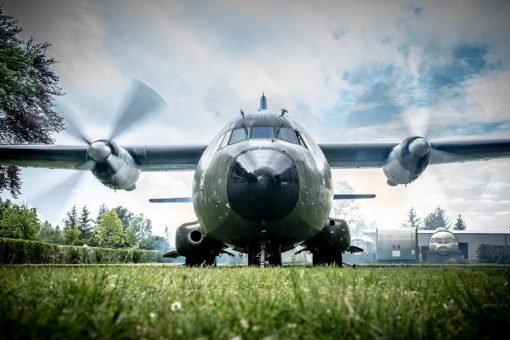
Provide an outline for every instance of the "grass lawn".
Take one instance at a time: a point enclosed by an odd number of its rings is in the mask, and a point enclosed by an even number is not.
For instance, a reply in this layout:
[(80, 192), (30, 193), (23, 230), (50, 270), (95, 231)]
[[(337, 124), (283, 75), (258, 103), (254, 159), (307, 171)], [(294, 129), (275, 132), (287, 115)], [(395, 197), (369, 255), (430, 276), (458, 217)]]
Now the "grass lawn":
[(6, 338), (143, 338), (287, 339), (372, 338), (455, 338), (469, 339), (501, 336), (501, 330), (510, 330), (510, 270), (505, 268), (352, 268), (316, 267), (254, 268), (242, 267), (192, 268), (163, 266), (0, 266), (0, 323), (1, 337)]

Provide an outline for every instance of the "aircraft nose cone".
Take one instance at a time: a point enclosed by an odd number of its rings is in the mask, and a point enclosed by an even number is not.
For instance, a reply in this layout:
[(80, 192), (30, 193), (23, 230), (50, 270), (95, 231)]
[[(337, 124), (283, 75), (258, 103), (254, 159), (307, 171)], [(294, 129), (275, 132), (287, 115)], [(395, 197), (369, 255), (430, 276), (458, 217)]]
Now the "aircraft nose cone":
[(238, 156), (229, 171), (227, 186), (228, 199), (233, 210), (240, 216), (248, 221), (260, 223), (273, 221), (283, 218), (293, 210), (297, 203), (299, 195), (299, 177), (297, 168), (292, 160), (282, 152), (274, 150), (250, 150)]

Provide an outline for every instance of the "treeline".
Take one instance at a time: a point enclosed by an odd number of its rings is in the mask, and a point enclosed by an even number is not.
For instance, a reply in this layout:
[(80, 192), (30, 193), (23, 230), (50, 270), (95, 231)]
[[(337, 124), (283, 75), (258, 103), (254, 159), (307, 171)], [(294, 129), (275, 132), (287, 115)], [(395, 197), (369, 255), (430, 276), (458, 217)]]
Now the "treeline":
[(66, 213), (62, 229), (59, 225), (53, 226), (47, 221), (41, 222), (35, 209), (13, 203), (8, 200), (3, 201), (0, 197), (0, 237), (5, 238), (31, 240), (63, 245), (114, 248), (137, 248), (149, 250), (167, 250), (169, 246), (167, 238), (152, 234), (152, 222), (141, 214), (135, 214), (124, 207), (119, 206), (112, 209), (107, 209), (104, 204), (100, 207), (98, 215), (93, 219), (87, 206), (82, 206), (79, 212), (75, 205)]
[(445, 210), (439, 206), (438, 206), (422, 220), (418, 215), (413, 206), (408, 212), (406, 221), (400, 226), (405, 227), (411, 227), (420, 229), (425, 230), (435, 230), (441, 228), (448, 230), (453, 226), (452, 230), (466, 230), (467, 227), (465, 222), (460, 213), (457, 216), (456, 220), (453, 224), (448, 217)]

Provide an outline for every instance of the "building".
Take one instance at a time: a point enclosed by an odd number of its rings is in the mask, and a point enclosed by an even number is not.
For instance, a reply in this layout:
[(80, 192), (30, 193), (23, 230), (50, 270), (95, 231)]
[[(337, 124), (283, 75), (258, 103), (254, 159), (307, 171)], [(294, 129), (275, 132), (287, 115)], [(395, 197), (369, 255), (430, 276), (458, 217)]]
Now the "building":
[[(457, 238), (459, 245), (459, 249), (463, 255), (464, 259), (472, 260), (477, 258), (479, 247), (483, 244), (507, 246), (510, 246), (510, 233), (488, 231), (484, 232), (458, 231), (449, 229)], [(428, 247), (431, 236), (437, 231), (434, 230), (419, 230), (417, 235), (419, 254), (419, 260), (423, 260), (423, 254), (428, 251)], [(365, 231), (364, 234), (373, 239), (377, 239), (377, 230), (373, 230), (369, 231)], [(385, 229), (379, 229), (380, 231)]]

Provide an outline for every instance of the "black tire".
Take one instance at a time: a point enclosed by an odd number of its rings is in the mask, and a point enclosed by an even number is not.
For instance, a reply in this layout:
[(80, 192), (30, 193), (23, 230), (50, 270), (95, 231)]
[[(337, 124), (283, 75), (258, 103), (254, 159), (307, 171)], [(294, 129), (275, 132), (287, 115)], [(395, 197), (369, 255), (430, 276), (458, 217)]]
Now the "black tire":
[(271, 252), (271, 255), (268, 260), (269, 260), (269, 265), (274, 266), (282, 266), (282, 258), (281, 253), (281, 249), (279, 246)]
[(248, 246), (248, 265), (251, 266), (260, 266), (260, 260), (257, 256), (260, 250), (255, 246)]
[(315, 253), (313, 253), (313, 258), (312, 260), (313, 266), (328, 266), (326, 265), (333, 266), (342, 267), (342, 253), (332, 255), (330, 254), (322, 254), (319, 252)]
[(189, 267), (208, 266), (212, 266), (216, 265), (216, 255), (214, 254), (206, 257), (205, 258), (200, 256), (187, 256), (185, 259), (185, 265)]

